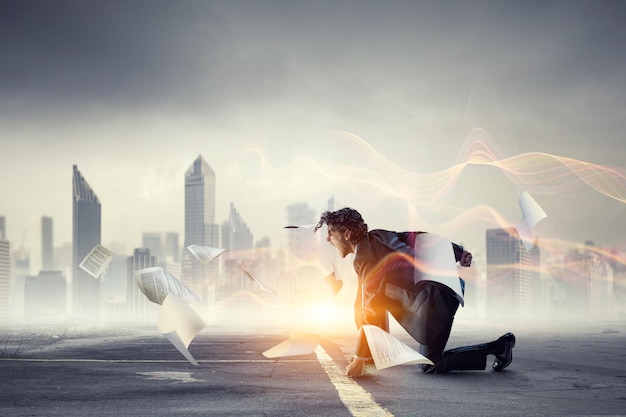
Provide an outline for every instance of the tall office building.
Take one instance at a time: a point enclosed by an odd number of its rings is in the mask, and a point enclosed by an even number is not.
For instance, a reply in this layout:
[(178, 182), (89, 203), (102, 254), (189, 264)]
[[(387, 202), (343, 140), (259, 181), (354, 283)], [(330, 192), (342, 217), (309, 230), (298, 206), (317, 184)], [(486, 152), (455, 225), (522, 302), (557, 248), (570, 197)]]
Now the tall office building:
[(6, 239), (6, 227), (5, 218), (4, 216), (0, 216), (0, 239)]
[(79, 268), (79, 264), (90, 251), (101, 242), (101, 205), (97, 196), (74, 164), (73, 169), (73, 238), (72, 243), (73, 247), (72, 262), (72, 303), (74, 316), (79, 317), (88, 321), (99, 320), (101, 303), (100, 288), (100, 280), (94, 279), (91, 275)]
[(53, 219), (50, 217), (42, 216), (41, 221), (41, 253), (42, 259), (41, 270), (50, 270), (54, 269), (53, 235)]
[(528, 252), (524, 246), (517, 232), (513, 227), (506, 229), (490, 229), (486, 231), (486, 247), (487, 263), (486, 267), (487, 303), (488, 312), (495, 314), (499, 317), (517, 319), (527, 318), (535, 308), (533, 294), (539, 283), (539, 265), (540, 259), (539, 250), (536, 245)]
[[(215, 223), (216, 200), (216, 174), (200, 154), (185, 173), (185, 229), (184, 244), (185, 248), (193, 244), (214, 247), (219, 247), (219, 225)], [(215, 264), (211, 263), (205, 267), (191, 256), (188, 251), (184, 251), (182, 266), (182, 280), (187, 286), (204, 300), (206, 300), (207, 290), (205, 277), (212, 275)]]
[(0, 236), (0, 324), (8, 325), (10, 301), (10, 285), (11, 281), (10, 268), (10, 244), (8, 240)]

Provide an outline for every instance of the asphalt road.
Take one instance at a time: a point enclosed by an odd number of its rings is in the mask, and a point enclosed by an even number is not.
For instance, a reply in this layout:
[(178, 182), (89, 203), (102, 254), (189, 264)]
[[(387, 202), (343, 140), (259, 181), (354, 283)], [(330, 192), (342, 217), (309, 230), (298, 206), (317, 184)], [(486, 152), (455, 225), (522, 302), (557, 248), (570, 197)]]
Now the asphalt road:
[[(626, 325), (621, 323), (587, 323), (582, 327), (566, 324), (551, 329), (520, 325), (507, 329), (498, 329), (461, 322), (455, 324), (448, 348), (491, 340), (512, 329), (517, 337), (513, 364), (503, 372), (485, 371), (458, 372), (442, 375), (423, 375), (415, 365), (399, 366), (382, 370), (369, 366), (365, 377), (355, 380), (344, 377), (343, 370), (353, 352), (354, 335), (349, 332), (321, 334), (320, 344), (314, 353), (275, 359), (265, 358), (262, 353), (289, 338), (288, 332), (269, 329), (227, 331), (221, 328), (205, 328), (191, 343), (189, 349), (200, 365), (193, 366), (155, 328), (95, 329), (72, 335), (43, 335), (6, 328), (0, 335), (0, 416), (396, 416), (533, 416), (626, 415)], [(396, 337), (416, 349), (416, 343), (397, 331)]]

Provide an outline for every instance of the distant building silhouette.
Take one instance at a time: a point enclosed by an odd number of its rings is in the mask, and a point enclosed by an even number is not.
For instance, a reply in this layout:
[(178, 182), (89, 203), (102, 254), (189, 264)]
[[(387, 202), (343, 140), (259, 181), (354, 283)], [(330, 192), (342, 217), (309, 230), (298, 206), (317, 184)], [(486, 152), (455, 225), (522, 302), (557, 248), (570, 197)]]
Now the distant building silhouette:
[(225, 276), (230, 277), (230, 281), (224, 283), (226, 294), (222, 293), (221, 296), (226, 296), (233, 292), (244, 289), (256, 291), (258, 288), (245, 274), (241, 269), (242, 268), (252, 273), (256, 273), (256, 263), (253, 252), (254, 247), (253, 242), (253, 235), (245, 221), (236, 209), (232, 202), (230, 206), (229, 218), (221, 224), (221, 243), (220, 247), (229, 251), (223, 256), (225, 267)]
[(54, 262), (53, 239), (53, 220), (51, 217), (43, 216), (41, 218), (41, 253), (42, 259), (41, 270), (50, 270), (54, 269)]
[[(185, 173), (185, 217), (184, 221), (185, 229), (184, 244), (185, 248), (193, 244), (212, 247), (219, 247), (219, 225), (215, 223), (216, 197), (215, 173), (200, 154)], [(207, 277), (213, 274), (216, 264), (212, 263), (205, 266), (198, 261), (185, 249), (182, 262), (182, 281), (196, 294), (206, 302), (207, 290), (206, 281)]]
[(165, 257), (171, 257), (174, 263), (180, 263), (180, 251), (179, 238), (179, 234), (175, 232), (167, 232), (165, 236)]
[(496, 317), (519, 319), (526, 318), (532, 314), (535, 306), (536, 293), (539, 283), (540, 252), (536, 245), (528, 252), (514, 227), (506, 229), (487, 229), (486, 234), (486, 267), (487, 311)]
[(126, 303), (128, 282), (127, 271), (127, 255), (115, 255), (112, 259), (100, 278), (102, 282), (101, 290), (103, 303), (103, 312), (107, 322), (126, 322), (129, 318), (128, 304)]
[(158, 232), (144, 232), (142, 235), (142, 247), (149, 249), (151, 254), (160, 260), (164, 258), (163, 241), (163, 234)]
[(24, 316), (26, 322), (42, 322), (61, 321), (66, 319), (66, 278), (61, 271), (41, 270), (37, 276), (30, 276), (26, 277), (24, 293)]
[[(302, 260), (313, 260), (317, 258), (318, 254), (316, 239), (312, 229), (299, 228), (297, 229), (289, 229), (287, 236), (288, 248), (294, 256)], [(299, 202), (288, 205), (287, 210), (287, 220), (289, 225), (307, 225), (317, 223), (318, 219), (316, 210), (312, 209), (306, 202)]]
[(73, 224), (72, 243), (73, 247), (72, 264), (72, 291), (73, 316), (89, 321), (99, 320), (101, 303), (100, 285), (101, 281), (94, 278), (89, 274), (78, 267), (84, 258), (96, 245), (101, 244), (101, 205), (98, 197), (81, 174), (76, 165), (73, 165)]
[(27, 277), (31, 274), (31, 260), (30, 253), (24, 246), (16, 249), (12, 249), (10, 256), (11, 260), (11, 282), (9, 291), (11, 304), (9, 308), (9, 313), (11, 317), (17, 321), (22, 321), (24, 317), (23, 311), (25, 282)]
[(5, 239), (7, 238), (6, 231), (6, 227), (5, 218), (4, 216), (0, 216), (0, 239)]
[(0, 324), (7, 325), (9, 320), (10, 292), (11, 279), (10, 242), (6, 239), (0, 236)]
[(179, 235), (175, 232), (169, 232), (165, 233), (157, 232), (146, 232), (142, 234), (142, 247), (150, 249), (151, 254), (156, 257), (159, 263), (159, 266), (178, 264), (180, 257)]
[(149, 304), (153, 304), (141, 291), (135, 280), (135, 272), (142, 269), (157, 266), (157, 260), (150, 252), (149, 248), (135, 248), (132, 256), (127, 258), (127, 283), (126, 298), (127, 308), (129, 312), (129, 319), (133, 321), (138, 322), (149, 320), (156, 320), (156, 316), (152, 316), (151, 313), (155, 308)]
[(585, 250), (578, 252), (571, 252), (564, 257), (564, 269), (567, 275), (558, 283), (563, 287), (568, 317), (587, 320), (602, 319), (613, 319), (615, 314), (615, 302), (613, 278), (613, 269), (597, 252), (590, 250)]
[(222, 243), (221, 247), (232, 251), (253, 250), (253, 235), (245, 221), (236, 209), (232, 202), (230, 205), (229, 219), (224, 224), (222, 228)]

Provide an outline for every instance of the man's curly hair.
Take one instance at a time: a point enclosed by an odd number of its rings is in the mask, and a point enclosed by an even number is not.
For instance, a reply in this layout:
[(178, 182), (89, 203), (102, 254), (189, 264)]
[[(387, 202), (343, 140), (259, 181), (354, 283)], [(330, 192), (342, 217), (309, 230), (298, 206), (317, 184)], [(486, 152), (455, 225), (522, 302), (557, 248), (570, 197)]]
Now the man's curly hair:
[(351, 232), (350, 242), (356, 243), (363, 239), (368, 234), (368, 226), (364, 221), (360, 213), (352, 208), (346, 207), (333, 212), (329, 211), (323, 212), (317, 225), (315, 226), (314, 231), (315, 232), (325, 224), (342, 233), (348, 230)]

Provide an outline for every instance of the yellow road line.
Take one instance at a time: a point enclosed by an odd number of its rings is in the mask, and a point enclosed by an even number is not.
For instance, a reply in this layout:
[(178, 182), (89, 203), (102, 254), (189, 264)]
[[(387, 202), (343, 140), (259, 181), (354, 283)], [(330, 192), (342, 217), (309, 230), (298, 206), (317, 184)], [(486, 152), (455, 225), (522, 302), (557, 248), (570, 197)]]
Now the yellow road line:
[(390, 417), (394, 415), (378, 404), (368, 392), (353, 380), (345, 375), (345, 371), (338, 366), (322, 347), (319, 344), (315, 352), (324, 370), (339, 394), (341, 400), (348, 409), (351, 414), (356, 417), (375, 417), (379, 416)]

